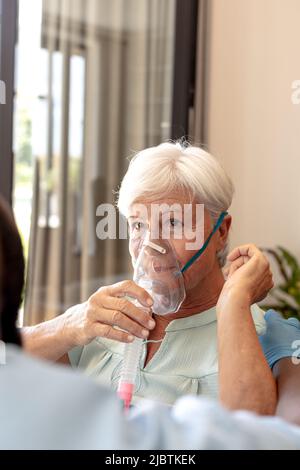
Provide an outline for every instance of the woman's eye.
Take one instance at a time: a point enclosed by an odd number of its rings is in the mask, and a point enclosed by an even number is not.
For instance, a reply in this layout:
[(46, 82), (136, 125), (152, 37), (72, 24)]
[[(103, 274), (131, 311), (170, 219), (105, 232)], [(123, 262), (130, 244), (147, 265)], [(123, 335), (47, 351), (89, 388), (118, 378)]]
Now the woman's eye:
[(181, 220), (177, 219), (170, 219), (169, 222), (170, 226), (174, 228), (181, 227), (183, 226), (181, 225), (183, 225)]
[(135, 222), (131, 225), (131, 230), (135, 231), (139, 231), (144, 229), (145, 226), (146, 225), (139, 221)]

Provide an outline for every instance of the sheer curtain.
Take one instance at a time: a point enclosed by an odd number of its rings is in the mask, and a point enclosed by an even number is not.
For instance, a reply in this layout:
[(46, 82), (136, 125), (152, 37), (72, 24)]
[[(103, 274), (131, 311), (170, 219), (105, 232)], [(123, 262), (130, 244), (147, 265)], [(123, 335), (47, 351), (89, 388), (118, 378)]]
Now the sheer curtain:
[(132, 276), (126, 240), (99, 240), (96, 236), (96, 209), (99, 204), (113, 202), (113, 190), (117, 189), (129, 163), (126, 157), (134, 151), (157, 144), (170, 137), (171, 106), (174, 51), (175, 0), (43, 0), (42, 44), (45, 54), (43, 63), (36, 65), (43, 68), (48, 81), (45, 96), (40, 96), (35, 131), (41, 144), (36, 155), (36, 162), (24, 323), (30, 325), (51, 318), (61, 313), (70, 305), (84, 300), (100, 286)]

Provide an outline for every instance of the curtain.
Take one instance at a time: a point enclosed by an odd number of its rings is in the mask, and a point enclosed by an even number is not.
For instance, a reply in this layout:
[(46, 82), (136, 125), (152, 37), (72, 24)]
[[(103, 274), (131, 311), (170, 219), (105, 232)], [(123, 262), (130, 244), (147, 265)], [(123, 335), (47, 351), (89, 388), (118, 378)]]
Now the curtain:
[(41, 145), (36, 155), (35, 173), (24, 321), (27, 326), (55, 317), (71, 305), (85, 300), (100, 286), (132, 277), (131, 267), (126, 240), (99, 240), (96, 235), (96, 225), (99, 220), (96, 213), (97, 205), (114, 202), (113, 191), (117, 189), (128, 165), (127, 156), (145, 147), (155, 145), (170, 137), (171, 105), (173, 75), (175, 0), (43, 0), (43, 9), (41, 46), (45, 53), (45, 62), (36, 67), (44, 67), (47, 83), (46, 95), (40, 98), (35, 129)]

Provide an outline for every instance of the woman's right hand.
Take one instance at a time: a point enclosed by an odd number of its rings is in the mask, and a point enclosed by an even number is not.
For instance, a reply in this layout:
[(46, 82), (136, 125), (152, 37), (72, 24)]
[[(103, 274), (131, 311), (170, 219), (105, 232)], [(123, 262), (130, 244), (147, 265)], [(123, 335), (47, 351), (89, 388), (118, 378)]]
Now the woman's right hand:
[[(145, 339), (149, 336), (149, 331), (155, 327), (155, 322), (151, 317), (151, 306), (153, 303), (151, 296), (146, 291), (131, 280), (127, 280), (108, 286), (102, 287), (97, 291), (83, 304), (77, 305), (69, 309), (63, 314), (64, 320), (64, 334), (66, 338), (71, 339), (71, 343), (75, 345), (85, 345), (92, 341), (95, 337), (103, 337), (118, 341), (127, 343), (133, 341), (136, 336)], [(138, 307), (124, 297), (126, 296), (132, 297), (137, 300), (143, 307)]]

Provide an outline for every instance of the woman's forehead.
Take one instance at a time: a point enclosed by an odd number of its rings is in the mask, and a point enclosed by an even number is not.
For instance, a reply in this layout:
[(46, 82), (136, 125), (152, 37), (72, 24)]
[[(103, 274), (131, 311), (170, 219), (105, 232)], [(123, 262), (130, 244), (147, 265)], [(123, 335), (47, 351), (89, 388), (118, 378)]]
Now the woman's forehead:
[(137, 200), (130, 206), (129, 211), (129, 217), (139, 215), (146, 209), (148, 213), (152, 206), (156, 208), (161, 205), (162, 210), (165, 205), (167, 210), (168, 207), (173, 211), (179, 210), (183, 210), (185, 204), (189, 204), (196, 205), (196, 200), (192, 196), (182, 192), (176, 191), (169, 194), (163, 197), (161, 195), (153, 196), (145, 198), (141, 198)]
[[(157, 197), (150, 200), (141, 199), (133, 203), (130, 207), (128, 213), (128, 218), (141, 217), (145, 217), (149, 218), (151, 215), (159, 213), (162, 214), (167, 213), (174, 214), (178, 212), (184, 213), (187, 209), (188, 210), (192, 209), (192, 213), (196, 212), (196, 206), (199, 204), (203, 205), (194, 199), (189, 197), (183, 197), (181, 194), (181, 198), (172, 195), (168, 197), (162, 198)], [(205, 206), (204, 208), (204, 212), (207, 213)]]

